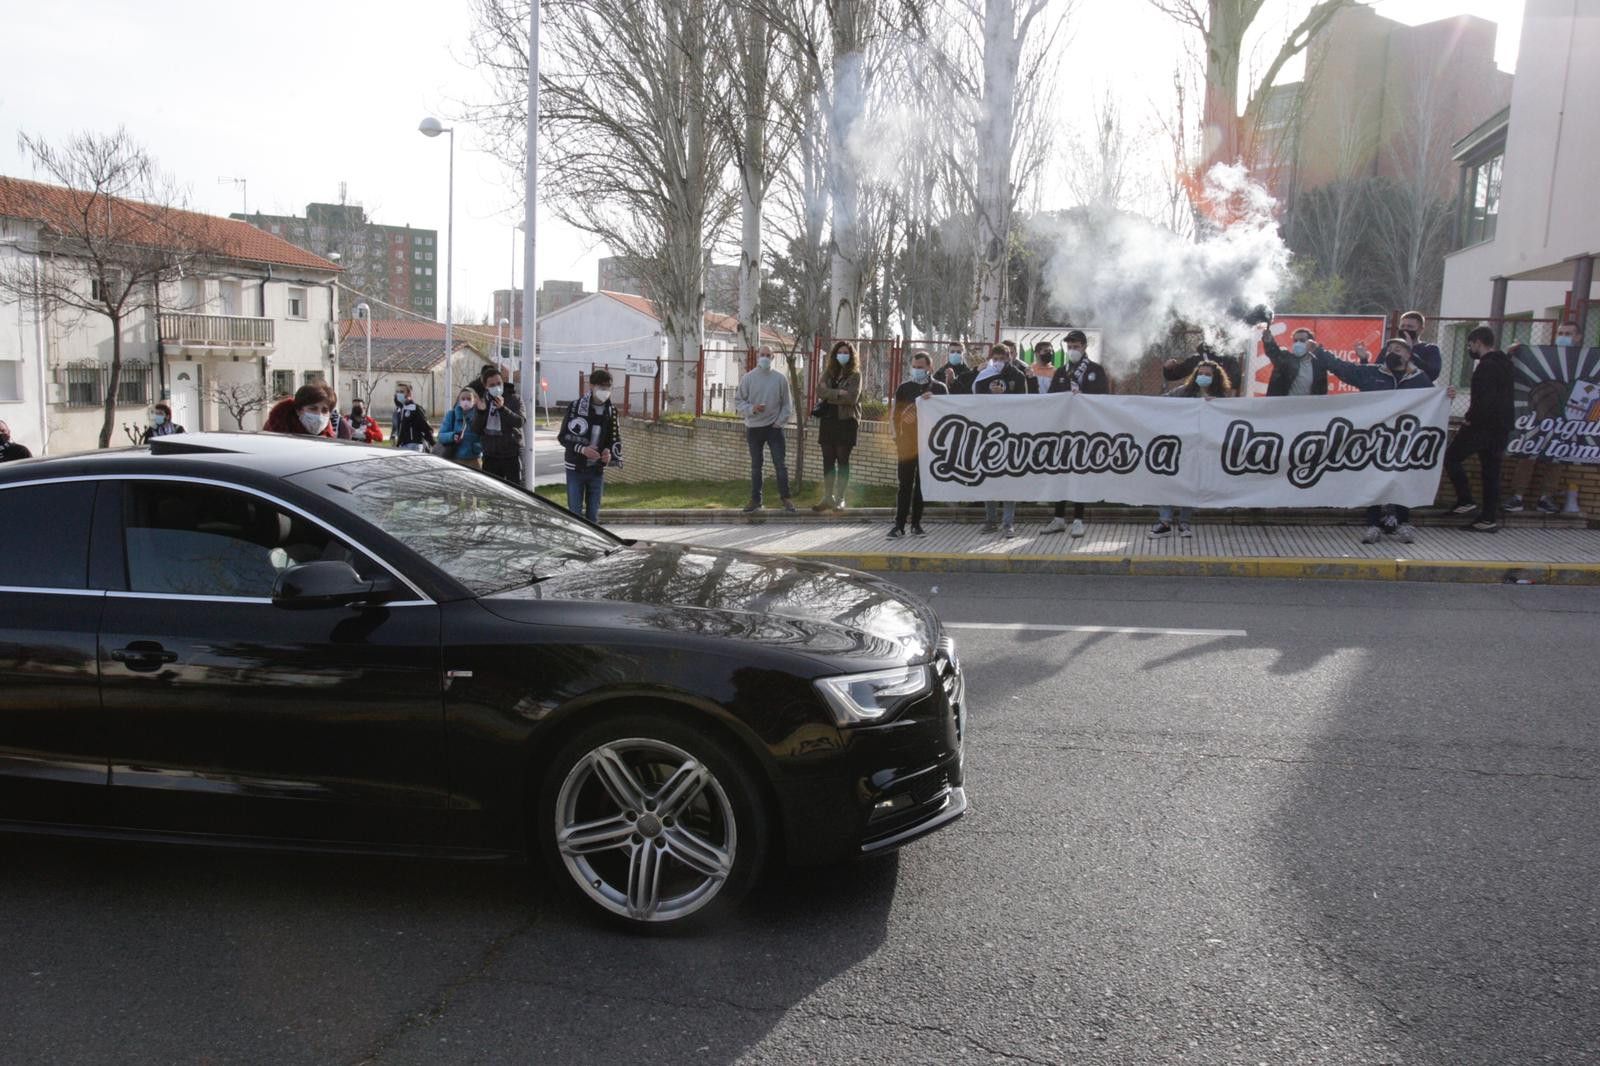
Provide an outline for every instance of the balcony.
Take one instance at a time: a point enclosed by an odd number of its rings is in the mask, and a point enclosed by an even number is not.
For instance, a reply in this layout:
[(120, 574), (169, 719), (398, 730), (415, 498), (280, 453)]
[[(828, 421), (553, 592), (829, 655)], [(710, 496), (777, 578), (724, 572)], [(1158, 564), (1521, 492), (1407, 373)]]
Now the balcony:
[(271, 352), (275, 346), (274, 321), (268, 318), (182, 313), (162, 313), (159, 321), (161, 342), (175, 347), (180, 354), (253, 354)]

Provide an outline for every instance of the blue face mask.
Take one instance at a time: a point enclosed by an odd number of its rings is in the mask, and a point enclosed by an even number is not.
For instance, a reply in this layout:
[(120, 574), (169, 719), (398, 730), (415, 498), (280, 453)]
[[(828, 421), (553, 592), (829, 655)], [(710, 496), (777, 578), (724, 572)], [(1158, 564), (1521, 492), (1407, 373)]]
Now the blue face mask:
[(163, 425), (166, 420), (166, 416), (162, 413), (157, 412), (152, 415), (152, 421), (154, 425), (159, 426)]
[(835, 355), (836, 362), (841, 366), (846, 365), (850, 362), (850, 354), (845, 352), (840, 352)]
[(1295, 340), (1292, 345), (1292, 350), (1295, 355), (1300, 356), (1305, 355), (1309, 348), (1308, 342), (1301, 340)]
[(918, 383), (924, 383), (928, 381), (930, 375), (928, 370), (920, 367), (912, 368), (911, 374), (914, 381)]
[(772, 358), (769, 356), (758, 356), (757, 363), (759, 368), (763, 370), (767, 370), (771, 368), (772, 362)]
[(1202, 388), (1208, 388), (1214, 380), (1212, 376), (1208, 374), (1196, 375), (1195, 384)]
[(948, 356), (949, 364), (953, 366), (959, 366), (964, 364), (965, 360), (963, 354), (957, 351), (951, 351)]

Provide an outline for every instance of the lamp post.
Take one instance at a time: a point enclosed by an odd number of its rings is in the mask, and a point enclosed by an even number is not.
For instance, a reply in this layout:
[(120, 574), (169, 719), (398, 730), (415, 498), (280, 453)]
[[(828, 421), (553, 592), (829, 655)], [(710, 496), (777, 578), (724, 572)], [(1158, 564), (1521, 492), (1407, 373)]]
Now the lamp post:
[(357, 304), (354, 310), (358, 318), (363, 321), (365, 329), (365, 344), (366, 364), (364, 384), (366, 393), (365, 400), (370, 408), (372, 394), (372, 366), (370, 312), (370, 307), (365, 301)]
[[(538, 195), (539, 44), (540, 34), (540, 3), (536, 0), (530, 4), (529, 20), (524, 218), (526, 229), (526, 241), (524, 247), (524, 295), (520, 368), (521, 380), (526, 383), (527, 410), (537, 418), (539, 375), (537, 349), (536, 266), (536, 231)], [(524, 484), (531, 491), (536, 483), (534, 433), (527, 432), (524, 441)]]
[(447, 229), (445, 348), (447, 360), (453, 357), (453, 192), (453, 127), (444, 127), (437, 118), (429, 116), (420, 121), (418, 130), (430, 139), (447, 132), (450, 136)]

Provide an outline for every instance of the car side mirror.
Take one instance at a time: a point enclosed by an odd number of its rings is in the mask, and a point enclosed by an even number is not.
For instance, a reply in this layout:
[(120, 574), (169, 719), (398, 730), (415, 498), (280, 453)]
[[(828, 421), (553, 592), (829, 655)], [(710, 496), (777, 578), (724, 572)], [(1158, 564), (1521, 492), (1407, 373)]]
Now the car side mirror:
[(303, 609), (345, 606), (381, 600), (394, 589), (392, 580), (386, 577), (370, 581), (363, 579), (349, 563), (337, 561), (315, 561), (289, 567), (279, 574), (273, 588), (272, 601), (275, 606), (293, 609)]

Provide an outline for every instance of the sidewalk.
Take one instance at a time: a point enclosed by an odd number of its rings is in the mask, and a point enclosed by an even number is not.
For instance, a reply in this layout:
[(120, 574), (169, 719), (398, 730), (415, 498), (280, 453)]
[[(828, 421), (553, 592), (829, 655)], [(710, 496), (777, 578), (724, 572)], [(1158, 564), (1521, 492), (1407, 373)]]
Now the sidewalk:
[(1421, 525), (1415, 544), (1404, 545), (1390, 535), (1371, 547), (1360, 543), (1362, 527), (1354, 524), (1247, 524), (1197, 521), (1192, 538), (1149, 539), (1145, 522), (1090, 519), (1085, 537), (1040, 533), (1047, 518), (1019, 520), (1015, 540), (982, 533), (978, 523), (929, 520), (927, 536), (888, 539), (889, 520), (864, 521), (856, 515), (824, 521), (767, 518), (761, 522), (692, 521), (682, 512), (651, 515), (618, 511), (601, 517), (618, 536), (791, 555), (869, 571), (1044, 573), (1347, 579), (1600, 585), (1600, 532), (1570, 522), (1511, 526), (1496, 534), (1480, 534), (1451, 525)]

